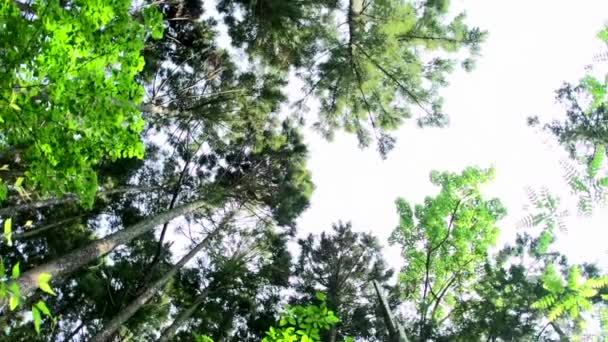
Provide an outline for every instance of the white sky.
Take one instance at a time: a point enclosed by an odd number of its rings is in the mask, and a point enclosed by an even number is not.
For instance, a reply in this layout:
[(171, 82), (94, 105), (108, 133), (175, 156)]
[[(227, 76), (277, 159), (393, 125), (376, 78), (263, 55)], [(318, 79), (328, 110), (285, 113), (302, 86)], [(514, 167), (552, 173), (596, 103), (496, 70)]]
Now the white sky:
[[(299, 220), (299, 235), (331, 229), (331, 224), (339, 220), (352, 221), (355, 230), (372, 231), (384, 242), (397, 223), (394, 201), (399, 195), (415, 203), (436, 192), (429, 182), (429, 173), (432, 169), (458, 171), (469, 165), (485, 167), (494, 165), (497, 170), (496, 180), (488, 189), (489, 193), (502, 199), (509, 210), (509, 217), (502, 222), (503, 242), (516, 233), (515, 223), (523, 216), (522, 207), (528, 202), (523, 187), (547, 185), (551, 190), (566, 192), (566, 188), (558, 162), (564, 156), (549, 148), (543, 138), (526, 126), (526, 116), (539, 115), (542, 120), (564, 111), (554, 100), (554, 91), (565, 81), (575, 82), (584, 75), (584, 66), (591, 63), (593, 55), (604, 50), (595, 37), (608, 18), (608, 1), (516, 0), (507, 1), (471, 0), (455, 0), (452, 5), (466, 9), (471, 23), (489, 31), (489, 38), (482, 48), (482, 54), (473, 73), (458, 72), (453, 75), (451, 85), (441, 93), (446, 101), (445, 111), (451, 116), (451, 125), (445, 129), (418, 129), (411, 125), (398, 130), (398, 143), (386, 161), (382, 161), (374, 148), (359, 150), (354, 136), (339, 134), (330, 144), (315, 133), (307, 133), (310, 152), (310, 166), (316, 186), (310, 209)], [(608, 231), (604, 224), (608, 218), (608, 210), (602, 209), (589, 219), (574, 215), (569, 221), (568, 233), (560, 236), (559, 246), (574, 262), (595, 261), (608, 266)], [(393, 266), (399, 265), (399, 252), (394, 248), (387, 251), (387, 258)]]

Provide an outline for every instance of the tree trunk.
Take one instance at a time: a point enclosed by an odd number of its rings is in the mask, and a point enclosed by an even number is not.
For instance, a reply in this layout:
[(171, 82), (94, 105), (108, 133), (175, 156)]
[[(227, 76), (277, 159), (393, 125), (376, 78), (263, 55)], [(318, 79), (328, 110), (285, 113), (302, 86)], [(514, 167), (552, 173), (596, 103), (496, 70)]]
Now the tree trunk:
[(175, 274), (199, 252), (204, 248), (211, 239), (220, 229), (216, 228), (213, 232), (209, 233), (202, 242), (201, 242), (169, 270), (166, 274), (144, 290), (141, 294), (104, 326), (102, 330), (96, 334), (93, 338), (88, 341), (92, 342), (102, 342), (106, 341), (113, 336), (116, 331), (156, 294), (158, 290), (162, 288)]
[[(79, 199), (75, 194), (67, 194), (61, 198), (52, 198), (35, 202), (25, 203), (3, 208), (0, 209), (0, 216), (12, 216), (17, 212), (34, 209), (37, 209), (46, 207), (75, 202)], [(164, 186), (157, 186), (155, 187), (124, 187), (98, 192), (96, 197), (124, 193), (129, 193), (149, 191), (162, 188)]]
[[(16, 232), (11, 234), (11, 238), (15, 240), (26, 238), (40, 234), (55, 227), (63, 225), (79, 219), (85, 216), (85, 214), (80, 215), (66, 219), (37, 228), (33, 229), (29, 229), (21, 232)], [(5, 239), (5, 236), (0, 236), (0, 240)]]
[[(21, 277), (14, 281), (20, 288), (22, 296), (26, 297), (32, 294), (38, 286), (38, 279), (42, 273), (50, 274), (55, 278), (66, 275), (77, 270), (81, 267), (107, 254), (118, 246), (126, 243), (137, 237), (170, 220), (198, 209), (205, 204), (205, 200), (201, 200), (186, 204), (171, 210), (166, 211), (151, 218), (146, 219), (139, 223), (111, 234), (101, 239), (96, 240), (90, 244), (47, 263), (34, 268), (22, 274)], [(0, 306), (4, 307), (7, 301), (5, 298), (0, 301)], [(12, 284), (6, 284), (10, 287)]]
[(347, 18), (349, 30), (349, 38), (348, 43), (349, 53), (351, 60), (351, 64), (353, 59), (354, 51), (354, 45), (357, 34), (357, 28), (359, 19), (361, 14), (363, 10), (363, 0), (349, 0), (349, 10)]
[(380, 303), (386, 325), (389, 331), (390, 342), (409, 342), (402, 327), (394, 318), (387, 301), (381, 291), (380, 286), (376, 280), (374, 280), (373, 283), (376, 293)]
[(194, 313), (199, 306), (203, 303), (207, 296), (209, 291), (207, 287), (203, 293), (198, 296), (192, 305), (178, 315), (170, 326), (163, 330), (157, 342), (168, 342), (172, 340), (177, 331)]
[(567, 336), (566, 334), (556, 322), (551, 322), (550, 324), (556, 333), (558, 334), (560, 342), (568, 342), (570, 341)]

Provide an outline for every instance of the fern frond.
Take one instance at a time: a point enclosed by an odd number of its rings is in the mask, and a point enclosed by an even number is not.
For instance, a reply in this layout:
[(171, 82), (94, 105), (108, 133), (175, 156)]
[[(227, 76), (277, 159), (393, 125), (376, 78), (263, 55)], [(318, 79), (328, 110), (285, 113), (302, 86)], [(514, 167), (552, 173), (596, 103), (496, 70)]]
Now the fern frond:
[(587, 280), (585, 284), (594, 289), (600, 289), (598, 288), (608, 287), (608, 275), (606, 276), (601, 277), (597, 278), (594, 278)]
[(531, 307), (535, 309), (547, 309), (553, 305), (557, 299), (557, 296), (556, 296), (552, 294), (548, 294), (532, 304)]

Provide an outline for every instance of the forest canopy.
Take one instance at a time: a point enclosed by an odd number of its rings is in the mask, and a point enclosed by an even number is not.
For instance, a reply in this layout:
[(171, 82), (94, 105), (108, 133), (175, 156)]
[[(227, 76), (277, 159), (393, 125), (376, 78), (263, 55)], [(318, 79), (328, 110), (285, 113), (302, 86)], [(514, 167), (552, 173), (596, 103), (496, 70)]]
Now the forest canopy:
[[(488, 165), (431, 171), (428, 178), (418, 180), (434, 189), (418, 201), (405, 188), (394, 202), (396, 227), (368, 227), (371, 231), (358, 230), (348, 218), (315, 228), (318, 233), (302, 234), (299, 217), (315, 203), (310, 137), (319, 134), (328, 145), (336, 134), (352, 134), (361, 149), (376, 145), (379, 162), (392, 155), (398, 130), (414, 122), (423, 131), (429, 126), (451, 128), (442, 95), (455, 71), (473, 72), (492, 28), (480, 28), (447, 0), (215, 0), (0, 0), (0, 225), (0, 341), (262, 341), (266, 342), (413, 341), (601, 341), (608, 339), (608, 273), (594, 262), (571, 262), (557, 242), (566, 227), (562, 202), (550, 189), (528, 190), (529, 208), (518, 227), (508, 227), (506, 204), (486, 192), (497, 171)], [(552, 136), (571, 158), (563, 162), (564, 185), (576, 197), (580, 211), (590, 216), (602, 208), (608, 185), (608, 76), (590, 72), (556, 90), (557, 100), (566, 108), (561, 120), (530, 117), (527, 123)], [(598, 39), (608, 45), (608, 26), (598, 29)], [(500, 232), (517, 229), (513, 239), (503, 243)], [(399, 250), (399, 261), (387, 258), (386, 247)], [(392, 231), (385, 242), (377, 232), (382, 229)], [(294, 79), (304, 87), (293, 91)], [(608, 62), (601, 53), (598, 64)]]

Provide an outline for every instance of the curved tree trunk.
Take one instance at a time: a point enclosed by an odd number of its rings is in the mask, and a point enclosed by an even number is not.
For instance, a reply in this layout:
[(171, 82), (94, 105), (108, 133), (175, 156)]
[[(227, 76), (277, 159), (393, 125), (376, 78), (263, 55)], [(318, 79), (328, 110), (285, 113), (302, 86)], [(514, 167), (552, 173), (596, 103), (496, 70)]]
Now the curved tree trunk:
[(118, 329), (140, 309), (144, 305), (187, 263), (199, 252), (204, 248), (211, 239), (220, 229), (216, 228), (213, 232), (209, 233), (202, 242), (201, 242), (177, 263), (162, 277), (153, 283), (148, 287), (135, 299), (106, 324), (101, 331), (96, 334), (89, 342), (101, 342), (106, 341), (114, 335)]
[[(20, 288), (22, 296), (26, 297), (32, 294), (38, 287), (38, 279), (42, 273), (46, 273), (56, 277), (64, 276), (107, 254), (120, 245), (124, 244), (166, 222), (180, 216), (194, 211), (202, 207), (207, 202), (204, 200), (200, 200), (177, 207), (174, 209), (166, 211), (151, 218), (146, 219), (139, 223), (111, 234), (101, 239), (96, 240), (90, 244), (47, 263), (34, 268), (22, 274), (22, 276), (13, 282), (17, 284)], [(7, 300), (3, 298), (0, 302), (0, 307), (5, 307)]]
[(168, 342), (172, 340), (177, 331), (194, 313), (199, 306), (203, 303), (207, 296), (209, 292), (208, 288), (196, 298), (196, 299), (192, 305), (178, 315), (170, 326), (163, 330), (157, 342)]

